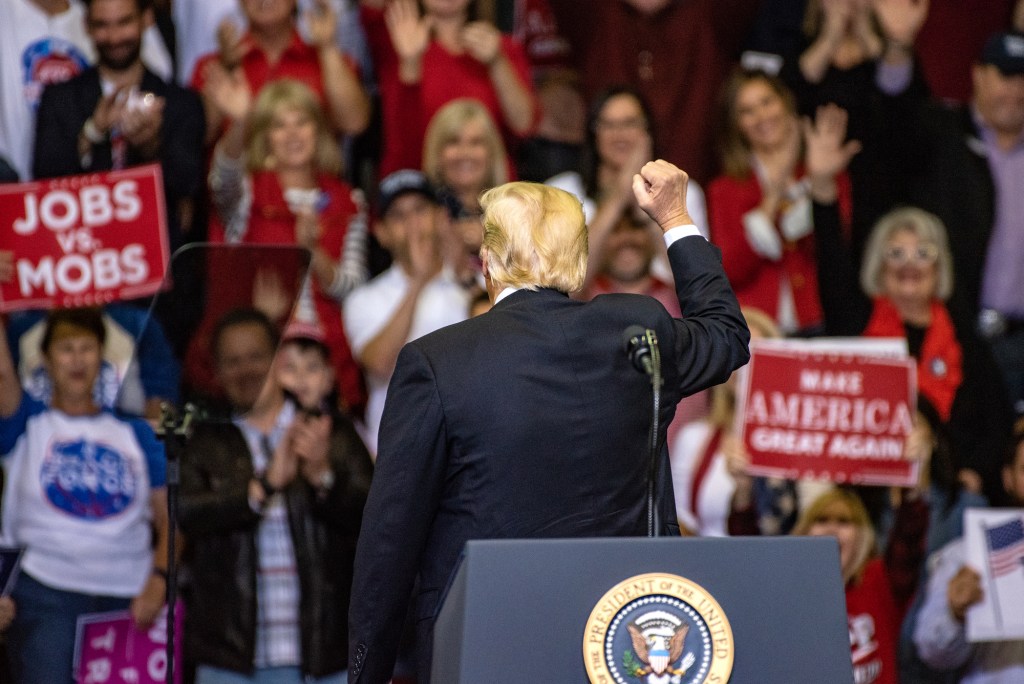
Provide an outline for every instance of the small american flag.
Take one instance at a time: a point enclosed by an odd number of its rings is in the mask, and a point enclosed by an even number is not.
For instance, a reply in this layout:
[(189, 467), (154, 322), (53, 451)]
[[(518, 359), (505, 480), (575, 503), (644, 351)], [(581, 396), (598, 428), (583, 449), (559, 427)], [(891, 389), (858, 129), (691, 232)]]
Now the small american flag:
[(993, 528), (986, 529), (986, 538), (989, 549), (989, 562), (994, 578), (1007, 574), (1024, 567), (1024, 520), (1017, 519)]

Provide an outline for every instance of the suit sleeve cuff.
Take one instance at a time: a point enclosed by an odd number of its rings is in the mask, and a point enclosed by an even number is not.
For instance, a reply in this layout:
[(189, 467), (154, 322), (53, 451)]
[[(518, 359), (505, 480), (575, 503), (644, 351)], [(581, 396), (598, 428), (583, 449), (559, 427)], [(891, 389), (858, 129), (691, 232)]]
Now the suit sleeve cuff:
[(686, 224), (684, 225), (676, 226), (664, 232), (664, 239), (667, 247), (671, 247), (671, 245), (678, 240), (685, 237), (694, 236), (703, 237), (697, 227), (692, 224)]

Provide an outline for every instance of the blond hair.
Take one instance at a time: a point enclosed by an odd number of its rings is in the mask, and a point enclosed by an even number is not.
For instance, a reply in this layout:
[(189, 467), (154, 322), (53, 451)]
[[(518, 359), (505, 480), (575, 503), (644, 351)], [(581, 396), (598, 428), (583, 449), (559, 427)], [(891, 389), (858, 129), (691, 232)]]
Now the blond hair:
[(312, 119), (316, 127), (316, 140), (313, 164), (317, 171), (337, 175), (341, 173), (342, 163), (338, 142), (333, 136), (317, 95), (307, 85), (292, 79), (279, 79), (266, 84), (256, 98), (250, 123), (247, 131), (245, 145), (248, 169), (252, 171), (271, 170), (274, 165), (269, 143), (269, 134), (276, 116), (287, 110), (299, 111)]
[(498, 186), (508, 181), (508, 162), (505, 147), (500, 134), (489, 112), (479, 101), (469, 98), (461, 98), (449, 102), (435, 113), (430, 122), (425, 133), (422, 163), (422, 170), (429, 180), (437, 186), (447, 186), (446, 180), (441, 177), (440, 161), (442, 150), (458, 138), (465, 126), (475, 121), (479, 121), (483, 123), (489, 160), (489, 168), (482, 190)]
[(923, 242), (931, 242), (937, 249), (937, 279), (936, 296), (945, 302), (951, 295), (953, 288), (953, 271), (952, 258), (946, 230), (941, 220), (935, 215), (915, 207), (906, 207), (891, 211), (879, 219), (869, 236), (864, 254), (860, 277), (861, 286), (864, 292), (873, 298), (882, 295), (882, 274), (885, 258), (886, 245), (895, 233), (902, 231), (910, 232)]
[(484, 234), (482, 243), (489, 275), (493, 283), (505, 286), (530, 289), (551, 288), (567, 293), (575, 292), (582, 287), (586, 272), (588, 247), (586, 226), (580, 201), (572, 194), (537, 183), (516, 182), (505, 184), (485, 192), (480, 198), (483, 211)]
[(851, 559), (851, 566), (844, 574), (844, 582), (848, 583), (861, 575), (868, 560), (874, 552), (876, 541), (875, 531), (867, 511), (859, 496), (851, 490), (837, 487), (824, 492), (803, 511), (792, 531), (792, 535), (805, 536), (809, 534), (811, 527), (822, 520), (826, 510), (836, 502), (845, 505), (857, 530), (857, 543)]

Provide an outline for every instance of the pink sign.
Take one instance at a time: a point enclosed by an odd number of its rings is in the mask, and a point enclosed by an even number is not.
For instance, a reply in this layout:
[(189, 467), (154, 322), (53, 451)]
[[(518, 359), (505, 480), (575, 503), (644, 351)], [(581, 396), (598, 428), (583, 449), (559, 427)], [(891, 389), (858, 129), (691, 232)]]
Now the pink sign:
[(89, 306), (148, 296), (160, 289), (169, 259), (165, 205), (160, 165), (149, 165), (118, 171), (35, 181), (21, 184), (0, 185), (0, 245), (14, 254), (14, 278), (9, 282), (0, 282), (0, 313), (32, 308)]
[(837, 351), (793, 350), (753, 346), (744, 386), (740, 393), (737, 419), (742, 421), (742, 438), (750, 456), (750, 474), (791, 479), (825, 479), (840, 483), (906, 486), (917, 484), (917, 463), (904, 459), (904, 443), (912, 428), (916, 401), (916, 370), (913, 359), (884, 358)]
[[(78, 621), (75, 654), (75, 671), (78, 684), (166, 684), (167, 656), (166, 606), (152, 627), (144, 632), (135, 629), (129, 613), (125, 611), (81, 616)], [(180, 602), (175, 613), (175, 684), (181, 684), (181, 647), (183, 612)]]

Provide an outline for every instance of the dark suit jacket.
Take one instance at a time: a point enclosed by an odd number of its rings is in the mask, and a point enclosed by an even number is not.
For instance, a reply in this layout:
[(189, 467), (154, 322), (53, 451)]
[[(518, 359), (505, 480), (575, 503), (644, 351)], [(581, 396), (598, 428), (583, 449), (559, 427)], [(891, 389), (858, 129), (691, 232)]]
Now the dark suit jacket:
[(684, 320), (673, 319), (655, 299), (637, 295), (604, 295), (584, 304), (554, 290), (518, 291), (497, 304), (488, 314), (440, 330), (404, 346), (389, 388), (380, 431), (379, 453), (358, 547), (350, 613), (350, 682), (375, 684), (389, 679), (414, 578), (420, 577), (415, 609), (421, 635), (421, 678), (429, 653), (429, 631), (443, 591), (466, 540), (487, 538), (641, 536), (646, 533), (645, 501), (651, 388), (646, 377), (634, 369), (623, 350), (622, 331), (634, 323), (655, 330), (660, 343), (664, 380), (661, 440), (678, 401), (684, 396), (721, 382), (748, 360), (748, 331), (721, 266), (719, 251), (700, 237), (685, 237), (668, 249)]
[[(168, 217), (170, 245), (172, 252), (184, 242), (182, 218), (179, 214), (182, 200), (190, 200), (194, 210), (204, 183), (203, 139), (205, 134), (205, 120), (201, 102), (195, 93), (164, 81), (146, 69), (139, 89), (164, 98), (165, 106), (160, 134), (161, 144), (156, 159), (144, 159), (133, 149), (128, 149), (127, 166), (135, 166), (155, 161), (161, 164)], [(47, 87), (42, 96), (38, 110), (33, 162), (34, 178), (48, 178), (110, 170), (112, 166), (110, 141), (92, 146), (91, 163), (83, 167), (78, 151), (78, 136), (85, 122), (93, 113), (102, 93), (99, 71), (94, 67), (65, 82)]]

